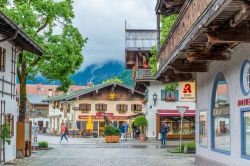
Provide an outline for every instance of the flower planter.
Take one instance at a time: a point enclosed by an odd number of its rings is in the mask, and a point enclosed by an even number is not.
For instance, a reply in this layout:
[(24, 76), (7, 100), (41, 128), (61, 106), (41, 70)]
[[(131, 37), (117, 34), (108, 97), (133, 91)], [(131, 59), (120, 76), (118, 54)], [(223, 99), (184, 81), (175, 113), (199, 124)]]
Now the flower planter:
[(108, 143), (118, 143), (119, 141), (119, 136), (111, 135), (113, 136), (105, 136), (105, 142)]
[(144, 134), (140, 134), (140, 141), (144, 142), (145, 140), (145, 135)]

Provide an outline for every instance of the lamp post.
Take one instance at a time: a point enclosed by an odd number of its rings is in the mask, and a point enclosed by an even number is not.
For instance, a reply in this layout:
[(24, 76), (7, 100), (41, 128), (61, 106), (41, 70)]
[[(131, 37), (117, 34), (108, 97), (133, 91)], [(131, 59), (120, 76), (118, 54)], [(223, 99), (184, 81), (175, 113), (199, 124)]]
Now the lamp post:
[(156, 103), (158, 95), (155, 93), (153, 95), (154, 107), (156, 104)]
[(183, 130), (182, 132), (183, 129), (183, 118), (185, 113), (188, 109), (190, 107), (184, 106), (176, 106), (176, 107), (180, 114), (181, 118), (181, 126), (180, 141), (180, 150), (181, 152), (182, 139)]

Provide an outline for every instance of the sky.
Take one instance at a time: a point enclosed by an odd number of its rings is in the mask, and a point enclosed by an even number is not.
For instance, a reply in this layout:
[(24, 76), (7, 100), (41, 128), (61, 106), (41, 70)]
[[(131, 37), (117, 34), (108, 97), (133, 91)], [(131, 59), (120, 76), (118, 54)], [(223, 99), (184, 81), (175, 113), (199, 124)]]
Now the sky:
[(156, 29), (156, 18), (154, 10), (156, 2), (156, 0), (74, 0), (74, 6), (75, 18), (73, 23), (80, 31), (84, 38), (88, 36), (88, 41), (86, 45), (83, 49), (84, 62), (80, 70), (84, 70), (85, 67), (89, 65), (94, 64), (100, 65), (106, 62), (111, 60), (124, 62), (125, 42), (125, 19), (127, 22), (127, 27), (137, 29)]

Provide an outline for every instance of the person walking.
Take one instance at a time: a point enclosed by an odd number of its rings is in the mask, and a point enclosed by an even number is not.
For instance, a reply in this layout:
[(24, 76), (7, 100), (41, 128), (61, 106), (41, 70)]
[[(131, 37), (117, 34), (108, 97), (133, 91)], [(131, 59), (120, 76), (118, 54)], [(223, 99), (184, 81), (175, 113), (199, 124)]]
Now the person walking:
[(61, 126), (61, 135), (60, 144), (62, 141), (64, 137), (68, 143), (68, 140), (66, 134), (66, 126), (62, 121)]
[(123, 123), (122, 125), (121, 123), (120, 129), (119, 127), (121, 134), (121, 138), (120, 139), (122, 143), (124, 141), (125, 131), (125, 123)]
[(137, 127), (135, 125), (133, 120), (132, 126), (133, 138), (136, 139), (136, 131)]
[(140, 130), (139, 125), (136, 129), (135, 134), (136, 132), (136, 134), (135, 138), (138, 139), (140, 139)]
[(125, 141), (127, 141), (128, 135), (129, 125), (126, 121), (125, 123)]
[(162, 147), (166, 145), (166, 136), (168, 131), (168, 127), (164, 121), (161, 125), (161, 130), (160, 128), (161, 136), (161, 141)]
[(39, 125), (38, 127), (37, 122), (34, 122), (34, 125), (32, 126), (33, 140), (35, 142), (37, 142), (38, 133), (39, 129)]

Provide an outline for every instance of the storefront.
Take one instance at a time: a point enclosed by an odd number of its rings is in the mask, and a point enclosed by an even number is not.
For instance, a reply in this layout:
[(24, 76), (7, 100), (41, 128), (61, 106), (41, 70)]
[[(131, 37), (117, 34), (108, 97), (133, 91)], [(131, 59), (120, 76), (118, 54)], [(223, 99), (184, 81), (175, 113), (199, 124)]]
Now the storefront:
[[(87, 128), (89, 115), (78, 115), (78, 118), (76, 122), (76, 126), (80, 131), (82, 136), (92, 136), (93, 133), (97, 133), (99, 138), (103, 136), (104, 128), (105, 128), (104, 113), (100, 112), (99, 112), (95, 114), (97, 115), (91, 115), (91, 119), (93, 126), (93, 131), (89, 131)], [(114, 116), (113, 113), (107, 113), (107, 116), (111, 122), (115, 127), (119, 128), (120, 125), (124, 122), (125, 122), (129, 123), (128, 116)]]
[[(164, 122), (168, 125), (170, 130), (168, 133), (167, 138), (170, 139), (178, 139), (180, 138), (181, 124), (181, 118), (179, 113), (178, 110), (158, 110), (157, 117), (157, 131), (160, 132), (160, 127), (162, 122)], [(195, 139), (195, 110), (186, 110), (188, 111), (184, 114), (183, 123), (183, 138), (186, 139)], [(160, 138), (159, 134), (158, 137), (159, 138)]]

